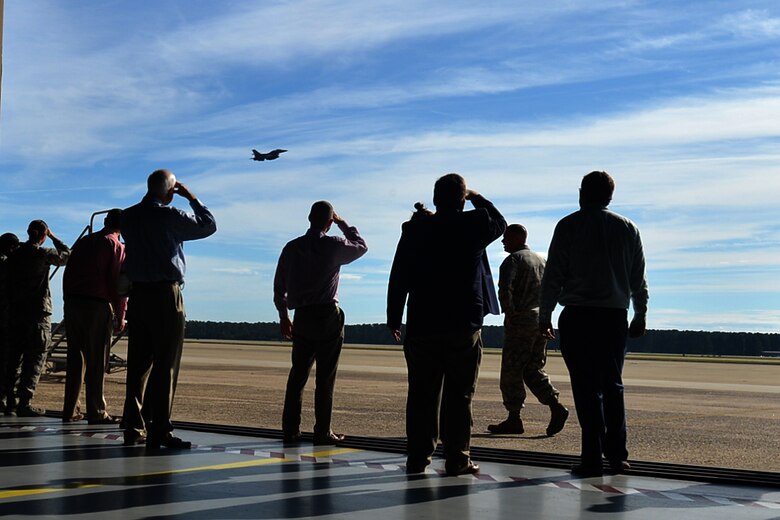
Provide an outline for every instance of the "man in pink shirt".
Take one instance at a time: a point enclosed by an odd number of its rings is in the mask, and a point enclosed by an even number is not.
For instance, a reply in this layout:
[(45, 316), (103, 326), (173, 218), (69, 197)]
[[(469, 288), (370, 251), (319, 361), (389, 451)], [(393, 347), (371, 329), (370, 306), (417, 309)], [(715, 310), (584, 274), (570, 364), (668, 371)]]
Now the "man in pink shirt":
[(104, 376), (113, 333), (123, 331), (127, 298), (119, 295), (117, 291), (119, 276), (124, 258), (124, 246), (119, 240), (121, 209), (111, 209), (105, 217), (103, 229), (81, 238), (74, 246), (63, 276), (64, 316), (67, 332), (67, 371), (62, 420), (66, 422), (78, 421), (84, 418), (77, 407), (83, 379), (86, 383), (86, 411), (89, 424), (114, 424), (120, 421), (107, 413), (104, 395)]
[[(287, 382), (282, 422), (285, 444), (298, 444), (302, 438), (300, 429), (303, 392), (312, 367), (316, 361), (315, 418), (313, 444), (318, 445), (334, 445), (344, 440), (344, 435), (334, 433), (331, 428), (334, 387), (338, 363), (344, 339), (344, 311), (339, 307), (338, 292), (341, 266), (350, 263), (367, 253), (367, 244), (356, 228), (337, 215), (329, 201), (318, 201), (313, 204), (309, 216), (310, 227), (305, 234), (287, 243), (280, 254), (274, 281), (274, 303), (279, 313), (281, 333), (285, 338), (292, 339), (292, 365)], [(334, 222), (345, 237), (327, 234)], [(289, 309), (295, 309), (295, 323), (289, 318)]]

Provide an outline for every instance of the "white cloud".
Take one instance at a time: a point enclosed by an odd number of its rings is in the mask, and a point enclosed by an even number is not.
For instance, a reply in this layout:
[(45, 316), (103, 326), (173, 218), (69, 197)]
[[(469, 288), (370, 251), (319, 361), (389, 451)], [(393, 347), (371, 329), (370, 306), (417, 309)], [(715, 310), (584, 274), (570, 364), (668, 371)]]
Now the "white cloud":
[[(21, 228), (32, 218), (43, 217), (64, 234), (75, 236), (93, 210), (132, 204), (141, 197), (146, 173), (167, 164), (214, 210), (220, 231), (205, 243), (186, 247), (192, 254), (188, 303), (191, 311), (205, 318), (217, 301), (220, 313), (242, 319), (276, 314), (269, 302), (270, 280), (280, 248), (307, 228), (306, 215), (312, 200), (327, 199), (366, 236), (371, 252), (344, 275), (345, 297), (360, 299), (360, 312), (381, 317), (386, 274), (400, 230), (417, 199), (430, 205), (433, 180), (447, 171), (459, 171), (514, 221), (529, 226), (532, 246), (543, 253), (557, 219), (576, 208), (578, 180), (590, 169), (608, 169), (619, 182), (613, 208), (633, 218), (642, 229), (653, 277), (659, 280), (656, 293), (662, 300), (688, 292), (717, 294), (774, 290), (774, 282), (761, 283), (778, 268), (780, 170), (777, 151), (780, 89), (773, 57), (779, 19), (771, 5), (763, 10), (702, 3), (684, 10), (632, 2), (490, 2), (311, 1), (206, 5), (167, 3), (151, 12), (134, 3), (102, 10), (90, 6), (18, 3), (7, 4), (3, 120), (0, 165), (4, 186), (0, 211), (6, 226)], [(291, 151), (272, 163), (252, 163), (249, 148), (279, 145)], [(698, 269), (714, 278), (683, 279), (685, 272)], [(496, 268), (503, 255), (498, 243), (489, 250)]]

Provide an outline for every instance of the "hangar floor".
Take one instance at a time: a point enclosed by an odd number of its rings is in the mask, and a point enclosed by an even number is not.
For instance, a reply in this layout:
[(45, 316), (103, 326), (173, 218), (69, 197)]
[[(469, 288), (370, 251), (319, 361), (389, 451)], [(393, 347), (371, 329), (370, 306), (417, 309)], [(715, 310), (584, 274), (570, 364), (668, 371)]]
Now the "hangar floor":
[(405, 519), (584, 518), (655, 519), (674, 516), (689, 519), (780, 519), (780, 491), (775, 487), (729, 485), (625, 475), (583, 479), (573, 478), (566, 470), (482, 461), (480, 476), (445, 477), (441, 472), (442, 462), (437, 459), (425, 475), (408, 476), (403, 472), (404, 455), (346, 447), (320, 449), (307, 444), (292, 448), (283, 446), (280, 440), (177, 429), (179, 435), (194, 442), (193, 451), (162, 450), (150, 453), (142, 446), (129, 448), (121, 446), (121, 432), (115, 427), (64, 424), (56, 417), (29, 418), (0, 417), (0, 516), (11, 518), (170, 518), (205, 519), (340, 518)]

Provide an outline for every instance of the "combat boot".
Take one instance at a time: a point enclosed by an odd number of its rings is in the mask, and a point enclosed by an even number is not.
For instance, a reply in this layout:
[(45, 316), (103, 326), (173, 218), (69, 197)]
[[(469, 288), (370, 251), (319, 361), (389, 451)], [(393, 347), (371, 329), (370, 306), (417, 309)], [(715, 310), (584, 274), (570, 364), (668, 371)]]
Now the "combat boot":
[(547, 436), (554, 436), (562, 430), (569, 416), (569, 410), (564, 406), (558, 402), (554, 403), (556, 404), (550, 405), (551, 413), (550, 421), (546, 430)]
[(492, 424), (488, 426), (488, 430), (492, 433), (497, 434), (520, 434), (524, 433), (524, 428), (519, 413), (512, 413), (510, 412), (506, 420), (497, 424)]

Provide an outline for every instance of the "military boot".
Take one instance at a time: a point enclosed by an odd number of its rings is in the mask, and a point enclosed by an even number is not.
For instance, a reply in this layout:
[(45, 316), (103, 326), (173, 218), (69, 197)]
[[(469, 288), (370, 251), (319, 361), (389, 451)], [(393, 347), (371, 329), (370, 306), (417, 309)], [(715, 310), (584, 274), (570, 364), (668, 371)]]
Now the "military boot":
[(520, 434), (524, 433), (524, 427), (519, 412), (516, 413), (510, 412), (506, 420), (497, 424), (492, 424), (488, 426), (488, 430), (492, 433), (497, 434)]
[(562, 430), (569, 416), (569, 410), (557, 401), (556, 403), (550, 406), (551, 412), (551, 417), (546, 432), (548, 436), (554, 436)]

